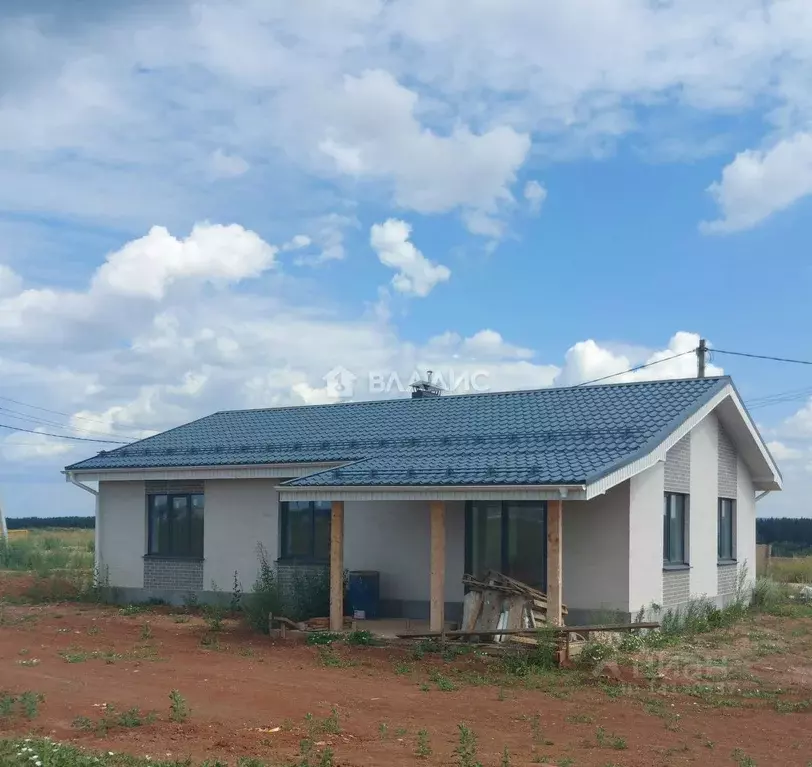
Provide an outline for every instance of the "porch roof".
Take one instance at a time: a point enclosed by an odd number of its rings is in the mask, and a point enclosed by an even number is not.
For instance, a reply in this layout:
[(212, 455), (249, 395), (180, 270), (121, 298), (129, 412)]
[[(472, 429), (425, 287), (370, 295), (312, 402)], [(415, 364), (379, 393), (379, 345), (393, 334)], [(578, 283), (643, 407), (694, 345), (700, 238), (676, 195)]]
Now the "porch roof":
[[(671, 433), (730, 386), (730, 378), (721, 377), (479, 394), (222, 412), (66, 467), (67, 472), (194, 467), (313, 464), (314, 472), (288, 481), (285, 488), (377, 486), (529, 486), (591, 483), (649, 453)], [(325, 462), (345, 465), (324, 470)]]

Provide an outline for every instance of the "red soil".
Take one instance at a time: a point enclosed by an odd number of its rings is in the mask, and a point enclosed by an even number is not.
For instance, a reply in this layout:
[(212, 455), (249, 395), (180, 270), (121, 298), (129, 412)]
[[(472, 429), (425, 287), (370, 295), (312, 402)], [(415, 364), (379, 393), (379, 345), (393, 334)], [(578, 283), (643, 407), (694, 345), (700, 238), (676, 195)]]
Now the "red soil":
[[(343, 648), (330, 651), (343, 661), (341, 666), (324, 666), (319, 648), (270, 642), (229, 623), (219, 637), (219, 650), (200, 646), (206, 626), (198, 617), (181, 624), (165, 611), (123, 616), (116, 609), (65, 605), (0, 608), (0, 690), (41, 692), (46, 697), (35, 720), (4, 720), (3, 727), (15, 733), (44, 735), (89, 747), (141, 755), (232, 759), (242, 755), (280, 762), (295, 755), (306, 732), (305, 714), (324, 720), (336, 706), (342, 732), (318, 735), (319, 742), (334, 748), (336, 765), (452, 765), (459, 723), (466, 723), (477, 735), (481, 763), (498, 766), (505, 745), (515, 767), (543, 758), (553, 762), (568, 758), (575, 767), (736, 764), (731, 754), (738, 748), (759, 765), (806, 766), (812, 759), (812, 713), (778, 713), (770, 700), (747, 700), (742, 708), (712, 708), (687, 695), (671, 692), (650, 694), (664, 705), (659, 716), (645, 711), (639, 695), (610, 696), (598, 685), (553, 684), (548, 692), (513, 686), (504, 689), (460, 681), (457, 669), (476, 672), (492, 661), (475, 657), (444, 664), (438, 657), (412, 662), (407, 650), (396, 648)], [(118, 712), (134, 707), (159, 714), (155, 723), (133, 728), (112, 728), (104, 737), (71, 726), (77, 715), (98, 719), (101, 703), (113, 704)], [(783, 663), (780, 683), (790, 690), (787, 700), (812, 699), (812, 681), (806, 674), (791, 674)], [(179, 724), (169, 720), (169, 692), (177, 688), (192, 709), (187, 721)], [(124, 656), (108, 662), (99, 657), (69, 662), (59, 654), (83, 652), (114, 652)], [(416, 758), (417, 732), (427, 729), (433, 754), (425, 760)], [(442, 692), (428, 677), (435, 670), (455, 681), (456, 690)], [(396, 664), (412, 663), (412, 671), (397, 674)], [(152, 637), (143, 640), (142, 627), (148, 620)], [(608, 738), (600, 746), (596, 736), (599, 725)], [(614, 738), (623, 738), (627, 748), (613, 748)]]

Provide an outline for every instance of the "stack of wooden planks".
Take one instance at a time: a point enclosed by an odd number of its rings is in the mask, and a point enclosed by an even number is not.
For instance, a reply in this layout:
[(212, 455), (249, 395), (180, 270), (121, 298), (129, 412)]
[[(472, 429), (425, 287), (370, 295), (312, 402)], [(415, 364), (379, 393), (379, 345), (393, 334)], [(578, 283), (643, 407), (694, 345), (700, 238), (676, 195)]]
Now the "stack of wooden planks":
[[(464, 605), (461, 631), (475, 634), (479, 631), (490, 632), (501, 630), (540, 629), (547, 625), (547, 596), (543, 592), (515, 579), (495, 571), (491, 571), (481, 580), (469, 575), (463, 576), (463, 582), (467, 589)], [(529, 636), (503, 635), (497, 634), (493, 637), (495, 642), (509, 641), (525, 644), (535, 644), (536, 640)], [(567, 608), (563, 607), (563, 614), (567, 615)]]

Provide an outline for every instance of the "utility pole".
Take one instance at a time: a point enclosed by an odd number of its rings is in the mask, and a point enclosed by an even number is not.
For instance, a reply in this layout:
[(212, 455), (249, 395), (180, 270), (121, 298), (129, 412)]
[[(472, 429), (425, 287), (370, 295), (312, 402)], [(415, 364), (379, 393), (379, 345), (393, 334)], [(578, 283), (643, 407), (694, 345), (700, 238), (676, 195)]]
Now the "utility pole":
[(697, 378), (704, 378), (706, 374), (706, 354), (708, 350), (706, 339), (700, 339), (699, 345), (696, 350), (697, 360)]

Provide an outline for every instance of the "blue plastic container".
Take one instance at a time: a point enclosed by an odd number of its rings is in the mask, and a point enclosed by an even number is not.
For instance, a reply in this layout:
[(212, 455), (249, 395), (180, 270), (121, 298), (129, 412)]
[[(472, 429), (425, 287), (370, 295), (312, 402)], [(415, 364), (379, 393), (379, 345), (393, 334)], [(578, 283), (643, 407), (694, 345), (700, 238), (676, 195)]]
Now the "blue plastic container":
[(350, 571), (348, 575), (348, 599), (353, 616), (359, 619), (373, 619), (378, 617), (380, 604), (380, 573), (376, 571)]

